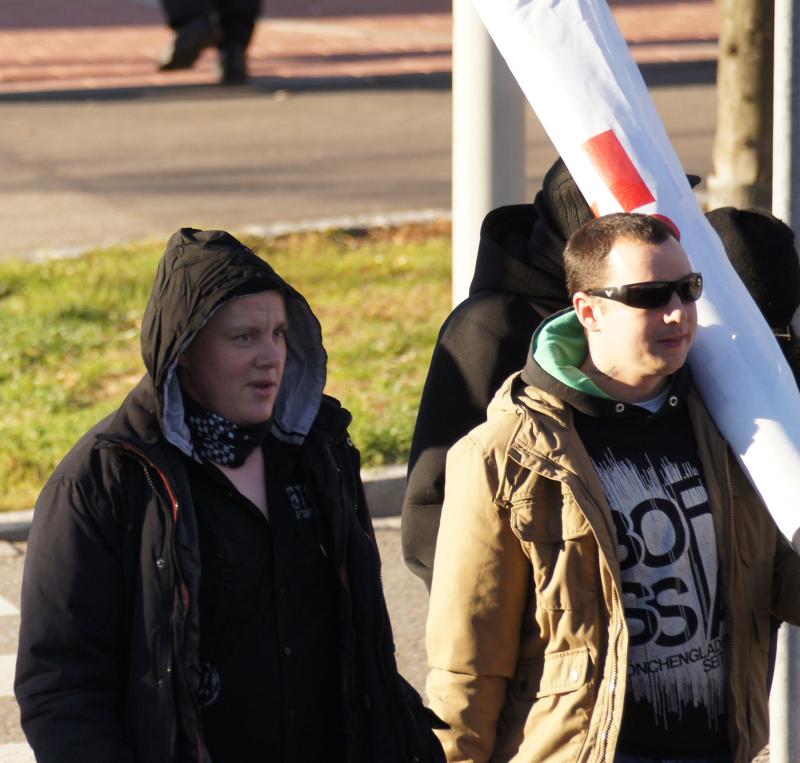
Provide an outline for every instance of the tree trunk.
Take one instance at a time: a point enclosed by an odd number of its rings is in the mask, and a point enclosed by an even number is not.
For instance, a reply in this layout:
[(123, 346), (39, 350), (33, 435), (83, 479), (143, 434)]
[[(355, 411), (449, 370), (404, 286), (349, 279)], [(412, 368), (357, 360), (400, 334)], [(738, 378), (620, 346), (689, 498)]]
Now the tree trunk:
[(717, 78), (717, 127), (713, 148), (713, 173), (707, 180), (709, 209), (725, 206), (770, 208), (772, 175), (772, 128), (774, 12), (772, 0), (717, 0), (721, 15), (719, 56)]

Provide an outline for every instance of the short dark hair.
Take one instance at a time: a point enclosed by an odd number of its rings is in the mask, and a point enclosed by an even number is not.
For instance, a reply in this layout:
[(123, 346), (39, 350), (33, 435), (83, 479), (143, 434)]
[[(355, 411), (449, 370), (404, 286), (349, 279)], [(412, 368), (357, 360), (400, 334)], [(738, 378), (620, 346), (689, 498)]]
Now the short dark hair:
[(591, 220), (585, 224), (570, 237), (564, 252), (564, 258), (567, 288), (570, 296), (579, 291), (586, 291), (608, 285), (604, 281), (607, 269), (607, 257), (617, 241), (623, 239), (648, 244), (661, 244), (671, 237), (675, 238), (674, 232), (667, 224), (652, 216), (634, 213), (615, 213)]

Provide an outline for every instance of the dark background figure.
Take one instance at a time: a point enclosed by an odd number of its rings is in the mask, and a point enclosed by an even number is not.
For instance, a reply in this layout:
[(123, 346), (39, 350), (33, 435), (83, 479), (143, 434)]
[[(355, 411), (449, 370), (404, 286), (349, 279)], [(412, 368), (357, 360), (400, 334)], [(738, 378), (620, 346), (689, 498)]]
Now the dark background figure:
[(208, 47), (219, 46), (220, 83), (233, 85), (247, 83), (248, 77), (246, 54), (260, 10), (260, 0), (162, 0), (162, 5), (170, 26), (176, 32), (173, 41), (163, 57), (159, 68), (163, 71), (191, 68), (202, 51)]
[(561, 158), (557, 160), (547, 173), (533, 203), (500, 207), (489, 213), (482, 224), (476, 267), (468, 298), (455, 308), (443, 324), (436, 342), (421, 399), (409, 457), (408, 485), (402, 510), (402, 541), (405, 564), (430, 587), (435, 546), (444, 492), (445, 457), (448, 449), (462, 436), (485, 420), (487, 405), (503, 381), (524, 364), (533, 331), (545, 317), (568, 306), (569, 301), (564, 280), (563, 249), (569, 236), (593, 215)]
[(769, 212), (759, 209), (737, 209), (730, 206), (707, 212), (706, 217), (719, 235), (731, 263), (770, 326), (800, 384), (800, 342), (791, 327), (791, 322), (800, 302), (800, 265), (791, 228)]
[[(800, 265), (791, 228), (769, 212), (759, 209), (737, 209), (733, 207), (722, 207), (709, 212), (705, 215), (720, 238), (731, 263), (772, 330), (800, 386), (800, 341), (791, 328), (791, 321), (800, 303)], [(777, 633), (781, 622), (772, 616), (768, 677), (768, 683), (771, 687), (775, 666), (777, 643)]]

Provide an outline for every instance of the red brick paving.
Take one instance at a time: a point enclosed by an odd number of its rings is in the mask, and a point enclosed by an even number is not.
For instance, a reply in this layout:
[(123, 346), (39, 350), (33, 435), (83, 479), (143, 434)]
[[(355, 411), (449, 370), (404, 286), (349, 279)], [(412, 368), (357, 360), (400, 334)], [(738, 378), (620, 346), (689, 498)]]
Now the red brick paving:
[[(160, 73), (155, 70), (157, 59), (171, 37), (153, 0), (85, 0), (69, 5), (60, 0), (0, 0), (0, 94), (184, 84), (212, 84), (216, 81), (215, 54), (207, 50), (192, 71)], [(385, 0), (325, 0), (303, 4), (295, 0), (267, 0), (265, 16), (260, 20), (249, 53), (252, 74), (257, 78), (318, 79), (449, 72), (451, 64), (451, 17), (443, 0), (405, 0), (402, 14), (396, 10), (398, 3)], [(718, 12), (714, 0), (618, 0), (611, 6), (635, 57), (642, 62), (714, 59), (717, 51)]]

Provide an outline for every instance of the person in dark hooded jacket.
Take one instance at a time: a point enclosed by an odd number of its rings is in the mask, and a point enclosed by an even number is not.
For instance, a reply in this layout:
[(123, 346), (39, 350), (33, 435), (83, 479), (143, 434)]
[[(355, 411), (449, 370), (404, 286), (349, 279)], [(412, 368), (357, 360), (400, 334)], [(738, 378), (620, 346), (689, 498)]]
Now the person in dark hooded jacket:
[(533, 330), (548, 316), (568, 306), (569, 300), (565, 284), (563, 250), (570, 235), (594, 216), (560, 157), (550, 168), (532, 204), (503, 206), (490, 212), (482, 223), (476, 266), (468, 297), (453, 310), (439, 332), (422, 394), (409, 456), (408, 481), (402, 511), (401, 533), (404, 558), (408, 568), (430, 588), (434, 553), (444, 493), (445, 457), (448, 449), (470, 430), (485, 420), (487, 405), (504, 380), (524, 365)]
[[(406, 490), (402, 510), (401, 535), (405, 564), (430, 590), (436, 541), (444, 493), (445, 459), (448, 448), (485, 419), (487, 406), (505, 379), (524, 365), (533, 332), (545, 318), (569, 306), (562, 254), (568, 238), (594, 215), (562, 159), (558, 158), (547, 172), (532, 204), (502, 206), (488, 213), (482, 224), (475, 271), (467, 299), (454, 308), (440, 329), (422, 393), (409, 455)], [(701, 181), (697, 175), (686, 176), (693, 188)]]
[(794, 316), (800, 305), (800, 263), (795, 245), (795, 237), (791, 228), (768, 211), (756, 208), (742, 209), (724, 207), (706, 212), (706, 217), (719, 236), (730, 261), (773, 332), (799, 384), (800, 380), (800, 342), (791, 325)]
[(339, 761), (371, 763), (442, 760), (442, 752), (430, 729), (433, 717), (397, 671), (390, 625), (380, 582), (380, 561), (359, 475), (359, 455), (347, 434), (350, 414), (324, 393), (326, 361), (319, 324), (304, 298), (250, 250), (226, 232), (186, 229), (176, 232), (167, 245), (143, 319), (141, 341), (147, 373), (121, 406), (84, 436), (58, 466), (37, 501), (23, 576), (21, 625), (15, 687), (24, 731), (40, 763), (225, 763), (245, 761)]
[[(792, 328), (792, 320), (800, 305), (800, 262), (795, 246), (795, 237), (791, 228), (768, 211), (756, 208), (742, 209), (731, 207), (722, 207), (707, 212), (706, 217), (720, 238), (729, 260), (770, 327), (799, 385), (800, 381), (800, 340)], [(771, 686), (776, 661), (778, 630), (781, 621), (772, 616), (767, 684)]]

